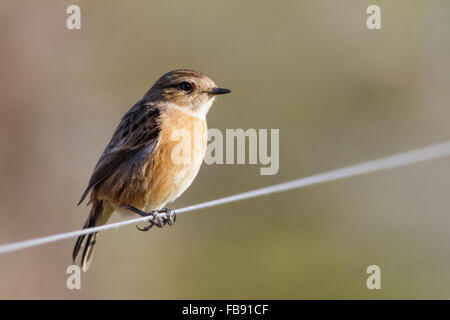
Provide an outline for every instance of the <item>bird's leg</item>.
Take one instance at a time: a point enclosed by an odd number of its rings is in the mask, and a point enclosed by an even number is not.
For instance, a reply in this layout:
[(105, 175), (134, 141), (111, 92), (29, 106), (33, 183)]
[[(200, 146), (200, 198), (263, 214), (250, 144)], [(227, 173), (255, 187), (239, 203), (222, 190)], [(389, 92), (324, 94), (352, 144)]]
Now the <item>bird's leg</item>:
[(152, 220), (149, 220), (149, 225), (143, 228), (136, 226), (137, 229), (141, 231), (147, 231), (151, 229), (154, 225), (161, 227), (164, 225), (162, 220), (159, 216), (158, 213), (160, 212), (156, 211), (145, 212), (136, 208), (132, 206), (127, 206), (126, 208), (131, 211), (138, 214), (143, 217), (152, 216)]
[[(174, 210), (166, 208), (160, 210), (156, 210), (148, 212), (145, 212), (136, 208), (132, 206), (126, 206), (125, 208), (133, 212), (138, 214), (143, 217), (151, 216), (154, 218), (149, 221), (149, 226), (142, 228), (136, 226), (138, 230), (143, 231), (147, 231), (151, 229), (155, 225), (161, 228), (167, 223), (172, 226), (174, 225), (176, 219), (176, 215)], [(165, 215), (161, 217), (159, 213), (164, 213)]]

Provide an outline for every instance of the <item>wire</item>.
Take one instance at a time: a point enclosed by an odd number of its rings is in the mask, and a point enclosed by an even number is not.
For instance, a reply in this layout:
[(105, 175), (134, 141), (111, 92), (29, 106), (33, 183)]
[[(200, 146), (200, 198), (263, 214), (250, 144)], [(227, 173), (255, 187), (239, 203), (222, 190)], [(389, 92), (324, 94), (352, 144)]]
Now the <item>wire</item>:
[[(180, 214), (206, 208), (257, 197), (303, 187), (369, 173), (439, 158), (450, 155), (450, 141), (447, 141), (411, 151), (386, 157), (371, 161), (334, 170), (327, 172), (274, 185), (206, 202), (182, 208), (175, 210), (177, 214)], [(8, 244), (0, 245), (0, 254), (24, 249), (75, 237), (82, 235), (121, 227), (127, 225), (152, 220), (151, 216), (147, 217), (141, 217), (91, 228), (47, 236)], [(161, 216), (166, 215), (163, 212)]]

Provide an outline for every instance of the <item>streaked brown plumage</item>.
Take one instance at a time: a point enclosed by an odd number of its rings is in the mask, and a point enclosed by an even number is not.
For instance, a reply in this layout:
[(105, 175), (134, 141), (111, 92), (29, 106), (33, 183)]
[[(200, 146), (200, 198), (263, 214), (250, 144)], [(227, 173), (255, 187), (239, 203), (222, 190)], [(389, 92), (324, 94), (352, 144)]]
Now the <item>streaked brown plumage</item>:
[[(90, 194), (91, 212), (84, 226), (86, 228), (105, 224), (114, 211), (130, 213), (126, 208), (131, 207), (144, 211), (160, 210), (169, 202), (173, 201), (187, 189), (197, 174), (205, 153), (207, 137), (206, 115), (216, 95), (231, 92), (227, 89), (218, 88), (210, 78), (196, 71), (185, 69), (172, 71), (162, 76), (150, 89), (122, 118), (111, 140), (99, 160), (92, 174), (88, 186), (82, 196), (79, 205)], [(173, 162), (173, 152), (179, 141), (175, 140), (172, 135), (176, 129), (190, 133), (193, 159), (186, 163)], [(97, 237), (96, 233), (87, 235), (81, 263), (84, 272), (88, 269)], [(73, 259), (75, 260), (86, 236), (79, 236), (74, 248)]]

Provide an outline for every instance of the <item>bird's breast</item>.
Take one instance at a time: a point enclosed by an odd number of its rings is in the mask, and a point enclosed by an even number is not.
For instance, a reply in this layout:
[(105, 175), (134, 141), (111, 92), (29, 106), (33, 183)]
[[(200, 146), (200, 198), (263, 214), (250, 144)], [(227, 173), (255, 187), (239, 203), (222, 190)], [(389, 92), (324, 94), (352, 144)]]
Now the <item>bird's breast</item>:
[(195, 117), (178, 110), (167, 110), (161, 115), (160, 122), (160, 127), (159, 142), (146, 173), (147, 186), (145, 206), (147, 210), (154, 210), (162, 208), (166, 203), (174, 200), (178, 197), (190, 186), (198, 172), (202, 163), (206, 151), (207, 141), (207, 128), (206, 121)]

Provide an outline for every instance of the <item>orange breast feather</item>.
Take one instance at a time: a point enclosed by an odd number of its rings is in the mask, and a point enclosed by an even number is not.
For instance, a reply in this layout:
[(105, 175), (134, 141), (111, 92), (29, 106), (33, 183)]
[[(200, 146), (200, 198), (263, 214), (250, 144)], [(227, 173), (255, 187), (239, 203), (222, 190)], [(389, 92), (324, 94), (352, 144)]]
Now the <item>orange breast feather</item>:
[(143, 206), (145, 210), (155, 210), (164, 207), (166, 203), (173, 201), (185, 191), (191, 184), (199, 170), (205, 154), (207, 142), (207, 128), (206, 121), (189, 115), (178, 110), (172, 110), (168, 109), (161, 116), (161, 128), (158, 146), (153, 155), (149, 160), (151, 163), (147, 166), (146, 177), (146, 191)]

